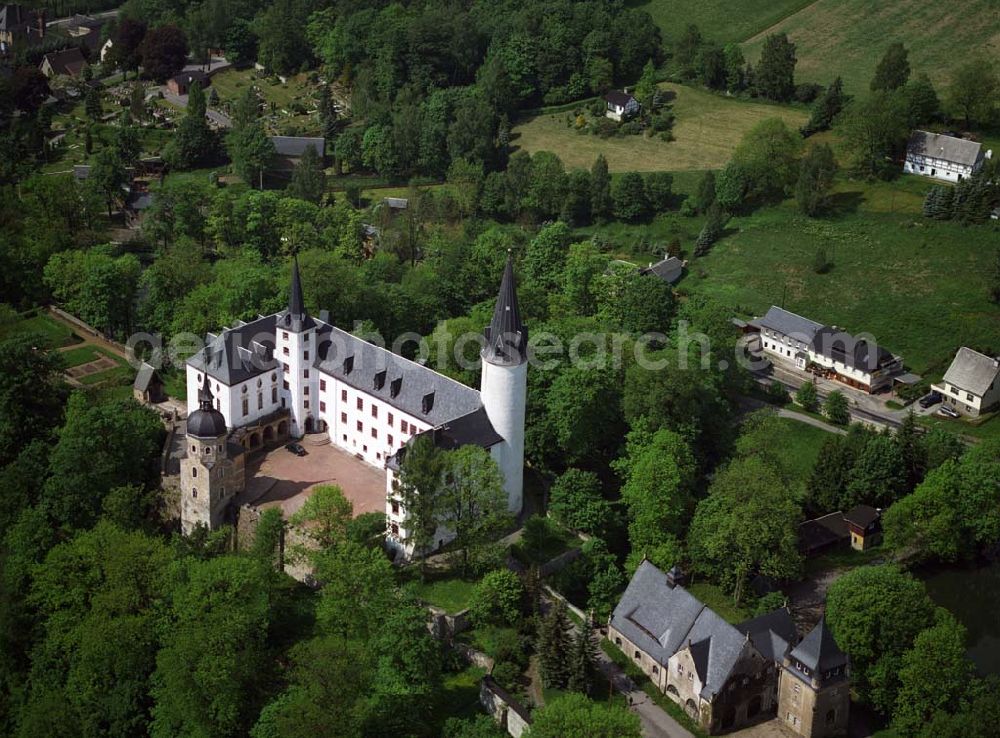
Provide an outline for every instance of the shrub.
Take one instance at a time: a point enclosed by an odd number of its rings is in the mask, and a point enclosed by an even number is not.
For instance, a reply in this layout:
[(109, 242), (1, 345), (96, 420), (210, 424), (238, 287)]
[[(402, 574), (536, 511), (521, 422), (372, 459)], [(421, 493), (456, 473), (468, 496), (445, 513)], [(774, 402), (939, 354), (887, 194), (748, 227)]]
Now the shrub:
[(807, 381), (800, 386), (795, 395), (795, 402), (808, 411), (814, 411), (818, 405), (818, 400), (816, 387), (815, 383), (811, 381)]
[(524, 589), (519, 578), (512, 572), (506, 569), (489, 572), (474, 588), (469, 605), (469, 615), (476, 624), (513, 624), (519, 617), (524, 593)]
[(837, 425), (846, 425), (850, 420), (850, 415), (847, 398), (839, 390), (834, 390), (828, 395), (824, 405), (824, 413), (831, 422)]
[(778, 381), (774, 380), (767, 387), (767, 394), (770, 401), (776, 404), (784, 405), (789, 401), (790, 397), (787, 389), (784, 384)]

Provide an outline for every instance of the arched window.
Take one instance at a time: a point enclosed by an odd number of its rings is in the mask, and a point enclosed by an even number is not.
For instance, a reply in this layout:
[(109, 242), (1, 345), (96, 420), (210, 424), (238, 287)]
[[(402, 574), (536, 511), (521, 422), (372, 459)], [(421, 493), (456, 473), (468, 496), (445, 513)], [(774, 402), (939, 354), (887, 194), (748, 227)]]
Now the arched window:
[(192, 467), (191, 474), (192, 477), (197, 477), (197, 469), (196, 467)]
[(192, 496), (193, 498), (197, 498), (197, 489), (192, 488)]

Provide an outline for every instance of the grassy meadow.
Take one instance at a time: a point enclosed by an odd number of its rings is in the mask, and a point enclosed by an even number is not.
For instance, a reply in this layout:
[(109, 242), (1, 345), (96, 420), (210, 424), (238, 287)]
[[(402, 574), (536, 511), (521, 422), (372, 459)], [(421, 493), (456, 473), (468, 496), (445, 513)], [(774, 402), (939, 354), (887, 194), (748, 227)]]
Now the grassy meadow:
[(822, 443), (831, 437), (831, 433), (791, 418), (780, 417), (776, 419), (776, 431), (772, 436), (771, 447), (778, 450), (783, 464), (795, 478), (805, 484), (819, 455)]
[(672, 84), (660, 85), (675, 96), (672, 103), (677, 120), (674, 129), (675, 141), (665, 142), (660, 139), (633, 135), (605, 139), (586, 133), (580, 133), (566, 123), (573, 118), (572, 111), (539, 115), (521, 122), (513, 128), (512, 145), (518, 149), (533, 152), (544, 150), (556, 153), (568, 167), (590, 168), (597, 155), (602, 153), (607, 157), (610, 171), (697, 171), (720, 168), (726, 163), (742, 136), (761, 120), (777, 116), (796, 129), (806, 121), (808, 113), (804, 110), (757, 101), (737, 100), (689, 87)]
[(770, 27), (809, 4), (814, 0), (741, 0), (737, 3), (732, 0), (649, 0), (637, 7), (649, 13), (660, 28), (665, 39), (673, 40), (680, 36), (689, 24), (696, 24), (706, 38), (722, 43), (741, 42)]
[[(1000, 5), (994, 0), (963, 0), (959, 3), (930, 3), (913, 0), (815, 0), (789, 16), (747, 39), (744, 49), (748, 59), (756, 63), (765, 36), (775, 32), (786, 32), (797, 47), (796, 80), (827, 84), (839, 75), (843, 77), (846, 90), (854, 95), (866, 92), (878, 60), (892, 42), (902, 41), (909, 50), (909, 59), (914, 73), (926, 72), (937, 86), (944, 86), (948, 81), (952, 70), (974, 53), (980, 52), (1000, 62)], [(709, 26), (702, 31), (712, 38)], [(776, 3), (791, 6), (795, 2)], [(741, 2), (740, 15), (745, 14)], [(704, 3), (690, 3), (701, 7)]]

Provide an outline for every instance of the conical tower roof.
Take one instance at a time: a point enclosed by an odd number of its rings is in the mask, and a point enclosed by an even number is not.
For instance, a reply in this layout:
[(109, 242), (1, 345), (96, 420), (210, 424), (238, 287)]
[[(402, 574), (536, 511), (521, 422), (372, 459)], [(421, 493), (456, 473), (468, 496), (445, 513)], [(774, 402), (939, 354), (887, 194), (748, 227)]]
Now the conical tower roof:
[(514, 276), (512, 255), (509, 250), (496, 305), (491, 322), (485, 331), (486, 345), (483, 351), (483, 358), (491, 363), (512, 366), (525, 362), (528, 335), (526, 327), (521, 318), (516, 291), (516, 281)]
[(298, 332), (314, 327), (315, 322), (305, 309), (297, 256), (294, 256), (293, 261), (288, 307), (279, 317), (278, 322), (279, 326), (287, 330)]
[(791, 652), (790, 657), (810, 669), (814, 674), (819, 675), (847, 664), (847, 657), (837, 644), (823, 617), (816, 625)]

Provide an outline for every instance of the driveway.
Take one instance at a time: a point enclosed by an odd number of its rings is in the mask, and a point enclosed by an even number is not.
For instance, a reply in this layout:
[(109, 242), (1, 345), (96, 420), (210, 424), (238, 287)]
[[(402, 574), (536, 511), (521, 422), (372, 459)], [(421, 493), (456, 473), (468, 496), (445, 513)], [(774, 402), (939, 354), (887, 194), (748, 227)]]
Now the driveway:
[(255, 457), (248, 463), (246, 489), (236, 501), (240, 504), (250, 504), (261, 509), (280, 506), (286, 519), (299, 510), (316, 485), (331, 484), (340, 486), (348, 500), (352, 501), (354, 516), (368, 512), (385, 512), (386, 483), (385, 472), (364, 462), (328, 442), (322, 445), (322, 436), (311, 436), (301, 442), (307, 453), (301, 458), (281, 447)]

